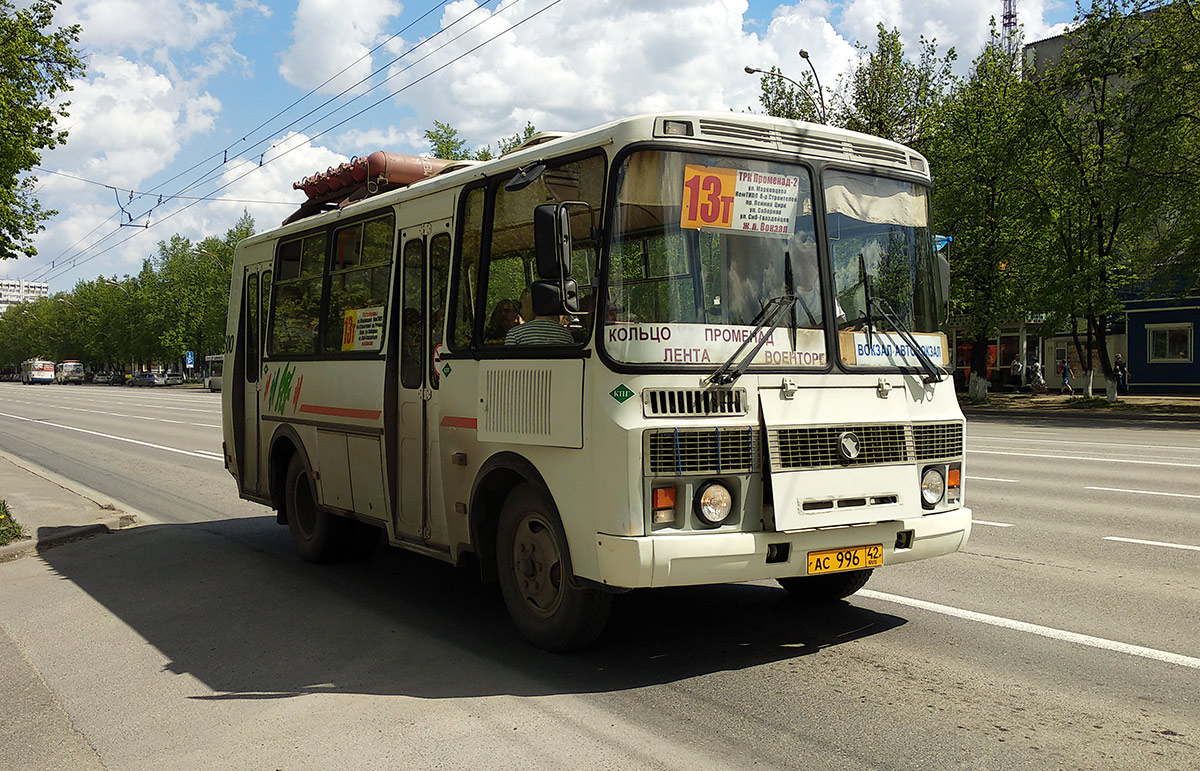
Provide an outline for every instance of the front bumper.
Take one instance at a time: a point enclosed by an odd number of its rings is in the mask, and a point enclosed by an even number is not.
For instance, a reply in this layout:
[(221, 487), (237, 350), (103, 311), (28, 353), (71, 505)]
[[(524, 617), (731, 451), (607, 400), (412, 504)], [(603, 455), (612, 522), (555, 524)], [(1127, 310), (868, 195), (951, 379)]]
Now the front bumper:
[[(971, 529), (971, 510), (961, 508), (949, 512), (870, 524), (791, 532), (699, 533), (629, 537), (597, 534), (598, 565), (602, 583), (623, 588), (659, 587), (741, 582), (805, 575), (807, 552), (881, 543), (884, 549), (883, 567), (953, 553), (965, 545)], [(767, 562), (769, 545), (777, 553), (781, 544), (788, 544), (787, 560)], [(906, 530), (913, 531), (911, 547), (896, 549), (897, 535)]]

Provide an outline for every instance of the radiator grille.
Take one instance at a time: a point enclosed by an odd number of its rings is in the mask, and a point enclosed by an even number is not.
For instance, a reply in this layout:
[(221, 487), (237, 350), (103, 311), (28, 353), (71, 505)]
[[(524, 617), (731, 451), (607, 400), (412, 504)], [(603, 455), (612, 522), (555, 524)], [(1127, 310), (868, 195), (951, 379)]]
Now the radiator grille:
[(548, 369), (497, 370), (486, 372), (486, 409), (484, 413), (484, 426), (488, 432), (540, 437), (550, 437), (551, 374)]
[[(881, 465), (912, 462), (915, 456), (911, 431), (906, 424), (886, 425), (853, 425), (772, 429), (767, 432), (773, 470), (830, 468), (842, 466), (858, 466)], [(854, 460), (843, 459), (838, 450), (839, 438), (846, 431), (852, 432), (858, 437), (860, 453)]]
[(745, 389), (717, 390), (685, 389), (643, 389), (644, 416), (649, 417), (660, 416), (701, 417), (734, 415), (745, 415), (747, 411)]
[(963, 440), (964, 426), (960, 423), (937, 423), (935, 424), (914, 424), (913, 429), (916, 458), (921, 461), (961, 457), (963, 453), (964, 439)]
[(698, 474), (749, 473), (758, 468), (758, 431), (751, 427), (730, 428), (674, 429), (646, 431), (647, 474), (654, 476), (678, 476)]

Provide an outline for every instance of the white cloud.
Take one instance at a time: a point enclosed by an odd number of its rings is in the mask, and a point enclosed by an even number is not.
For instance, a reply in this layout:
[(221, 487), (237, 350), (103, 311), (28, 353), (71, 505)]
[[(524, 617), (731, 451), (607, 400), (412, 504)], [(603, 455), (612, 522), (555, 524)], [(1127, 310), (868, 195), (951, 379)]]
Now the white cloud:
[[(367, 55), (373, 47), (387, 36), (389, 20), (401, 13), (402, 7), (396, 0), (300, 0), (293, 22), (291, 47), (282, 54), (279, 72), (290, 84), (303, 89), (318, 89), (324, 93), (337, 93), (368, 77), (374, 68), (373, 59)], [(321, 85), (336, 74), (331, 82)]]
[(212, 37), (232, 29), (232, 14), (214, 2), (203, 3), (191, 0), (69, 0), (63, 6), (62, 19), (67, 24), (79, 23), (82, 28), (81, 42), (89, 49), (146, 52), (162, 46), (183, 50), (190, 50)]

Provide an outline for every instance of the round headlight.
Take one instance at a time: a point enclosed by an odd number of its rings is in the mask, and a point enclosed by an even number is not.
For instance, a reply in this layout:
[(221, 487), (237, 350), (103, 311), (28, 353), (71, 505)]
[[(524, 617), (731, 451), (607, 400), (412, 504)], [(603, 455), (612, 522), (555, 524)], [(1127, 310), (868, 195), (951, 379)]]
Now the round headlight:
[(705, 523), (711, 525), (720, 525), (728, 517), (732, 510), (732, 496), (729, 490), (722, 484), (714, 482), (706, 484), (700, 488), (695, 499), (695, 510), (698, 517)]
[(923, 501), (925, 505), (931, 507), (939, 502), (942, 498), (945, 492), (945, 481), (940, 469), (930, 467), (925, 470), (922, 476), (921, 483), (921, 493)]

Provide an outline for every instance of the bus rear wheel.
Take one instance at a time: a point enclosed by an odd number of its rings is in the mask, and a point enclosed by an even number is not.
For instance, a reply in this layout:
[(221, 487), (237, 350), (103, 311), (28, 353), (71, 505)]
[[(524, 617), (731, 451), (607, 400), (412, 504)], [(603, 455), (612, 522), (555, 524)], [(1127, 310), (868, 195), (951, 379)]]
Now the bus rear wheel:
[(606, 625), (611, 606), (611, 594), (578, 583), (572, 573), (567, 543), (561, 523), (548, 494), (540, 487), (527, 483), (517, 487), (508, 496), (501, 511), (497, 542), (497, 562), (501, 589), (509, 614), (521, 633), (533, 644), (547, 651), (560, 652), (586, 647), (597, 639)]
[(328, 562), (341, 556), (346, 520), (327, 513), (317, 503), (310, 476), (303, 460), (298, 453), (293, 455), (289, 463), (285, 485), (285, 501), (287, 520), (293, 543), (301, 558), (310, 562)]
[(814, 576), (787, 577), (775, 579), (780, 585), (796, 598), (808, 602), (829, 602), (846, 598), (858, 591), (866, 584), (873, 571), (867, 569)]

